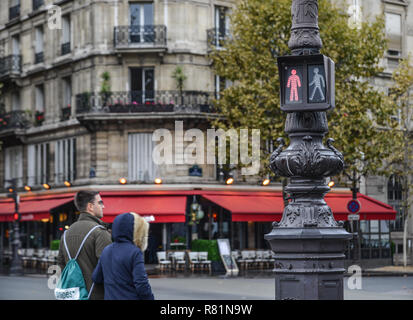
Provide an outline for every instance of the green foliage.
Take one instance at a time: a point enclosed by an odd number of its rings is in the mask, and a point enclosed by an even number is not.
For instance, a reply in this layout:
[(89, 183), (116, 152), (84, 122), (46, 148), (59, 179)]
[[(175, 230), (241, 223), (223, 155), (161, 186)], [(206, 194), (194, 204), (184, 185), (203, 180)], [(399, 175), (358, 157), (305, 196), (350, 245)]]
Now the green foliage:
[(52, 240), (50, 244), (50, 250), (59, 250), (60, 242), (60, 240)]
[[(334, 138), (336, 146), (343, 153), (349, 173), (354, 169), (364, 175), (379, 173), (383, 168), (383, 160), (390, 156), (394, 137), (391, 130), (382, 130), (378, 133), (378, 128), (394, 128), (389, 123), (392, 107), (387, 101), (385, 94), (372, 86), (368, 80), (377, 75), (383, 70), (378, 66), (386, 47), (383, 17), (377, 17), (374, 22), (364, 22), (360, 29), (353, 29), (348, 24), (348, 15), (327, 0), (319, 0), (319, 19), (320, 33), (323, 44), (322, 53), (332, 58), (336, 65), (336, 108), (328, 113), (330, 136)], [(284, 129), (286, 114), (280, 111), (279, 82), (276, 56), (290, 54), (288, 43), (291, 31), (291, 0), (241, 0), (231, 16), (232, 38), (225, 43), (225, 50), (214, 50), (210, 55), (216, 73), (220, 76), (232, 81), (233, 85), (222, 92), (220, 98), (216, 103), (217, 110), (223, 117), (212, 122), (214, 126), (225, 129), (259, 128), (261, 135), (261, 174), (270, 173), (268, 166), (269, 154), (265, 147), (267, 141), (275, 141), (279, 136), (287, 139)]]
[(221, 261), (220, 256), (219, 254), (217, 240), (212, 240), (196, 239), (198, 240), (193, 240), (191, 243), (191, 250), (194, 251), (198, 252), (203, 251), (207, 251), (208, 253), (208, 259), (212, 261)]
[(412, 205), (413, 200), (411, 196), (413, 192), (412, 173), (413, 175), (413, 142), (412, 138), (413, 130), (411, 124), (413, 120), (413, 106), (411, 102), (411, 92), (413, 89), (413, 67), (409, 62), (411, 58), (410, 56), (405, 59), (400, 60), (398, 68), (394, 72), (392, 77), (394, 81), (394, 85), (389, 90), (389, 102), (393, 108), (394, 116), (393, 124), (397, 127), (394, 131), (395, 141), (393, 145), (393, 152), (389, 162), (391, 166), (391, 172), (402, 178), (403, 202), (403, 207), (407, 209)]
[(175, 243), (185, 243), (186, 239), (185, 241), (185, 237), (179, 236), (175, 236), (172, 238), (172, 242)]
[(172, 74), (172, 78), (175, 79), (177, 89), (182, 93), (184, 85), (184, 83), (187, 78), (185, 74), (184, 75), (183, 67), (179, 66), (177, 66), (173, 72)]
[(106, 71), (102, 73), (101, 78), (102, 80), (100, 93), (110, 93), (111, 89), (111, 82), (110, 73)]

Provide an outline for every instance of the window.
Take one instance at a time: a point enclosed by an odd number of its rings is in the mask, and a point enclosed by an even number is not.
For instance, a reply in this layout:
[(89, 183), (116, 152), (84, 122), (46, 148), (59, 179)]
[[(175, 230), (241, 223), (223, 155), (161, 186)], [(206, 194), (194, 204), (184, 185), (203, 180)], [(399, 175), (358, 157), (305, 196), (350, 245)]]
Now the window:
[(44, 112), (44, 86), (42, 85), (38, 85), (35, 87), (36, 105), (35, 103), (36, 108), (36, 112)]
[(232, 85), (232, 83), (231, 81), (217, 75), (215, 77), (215, 90), (216, 98), (219, 99), (220, 97), (220, 92), (221, 92), (227, 88)]
[(386, 12), (385, 15), (386, 31), (387, 37), (389, 41), (388, 43), (389, 47), (387, 52), (389, 56), (393, 56), (398, 57), (401, 55), (402, 49), (402, 18), (401, 14), (390, 13)]
[(403, 188), (402, 177), (395, 175), (391, 175), (388, 181), (387, 187), (388, 193), (388, 204), (392, 206), (396, 212), (396, 219), (393, 221), (391, 221), (391, 231), (402, 231), (404, 224), (404, 219), (403, 196), (403, 191), (402, 193)]
[(35, 64), (43, 62), (44, 58), (44, 53), (43, 55), (44, 47), (43, 49), (44, 43), (44, 37), (43, 28), (41, 25), (40, 27), (36, 27), (35, 32)]
[(28, 145), (28, 184), (31, 186), (38, 185), (49, 182), (50, 176), (49, 168), (50, 158), (50, 149), (48, 143), (42, 143), (44, 144)]
[(129, 8), (130, 14), (130, 26), (131, 30), (130, 37), (130, 43), (154, 42), (155, 37), (153, 23), (154, 25), (153, 3), (131, 3)]
[(9, 10), (9, 19), (11, 20), (20, 16), (20, 0), (11, 0), (11, 2)]
[(55, 183), (63, 183), (64, 181), (68, 181), (73, 182), (76, 178), (76, 141), (75, 137), (70, 139), (66, 139), (60, 140), (55, 142)]
[(229, 9), (226, 7), (219, 6), (215, 6), (215, 27), (216, 37), (215, 39), (216, 41), (214, 45), (218, 47), (222, 46), (225, 39), (228, 35), (229, 31)]
[(71, 77), (67, 77), (62, 79), (63, 81), (63, 108), (70, 107), (71, 107), (72, 92), (72, 88)]
[(156, 167), (152, 159), (152, 155), (153, 149), (155, 145), (152, 139), (152, 133), (137, 133), (135, 134), (129, 134), (128, 141), (128, 172), (129, 180), (136, 181), (153, 182), (156, 176)]
[(16, 35), (12, 37), (12, 54), (15, 55), (20, 55), (20, 39), (18, 35)]
[(14, 147), (4, 148), (4, 157), (5, 155), (4, 162), (5, 176), (4, 187), (8, 187), (11, 183), (7, 181), (16, 178), (17, 180), (17, 186), (22, 188), (23, 184), (23, 146), (16, 146)]
[(20, 92), (16, 91), (12, 93), (12, 111), (19, 111), (20, 109)]
[(61, 50), (61, 55), (63, 55), (67, 54), (71, 52), (71, 22), (70, 17), (71, 16), (67, 15), (62, 17), (62, 31)]
[(44, 3), (44, 0), (34, 0), (32, 1), (33, 11), (35, 11), (41, 7)]
[(132, 102), (136, 102), (139, 104), (151, 103), (154, 102), (154, 68), (130, 68), (131, 84), (131, 94)]

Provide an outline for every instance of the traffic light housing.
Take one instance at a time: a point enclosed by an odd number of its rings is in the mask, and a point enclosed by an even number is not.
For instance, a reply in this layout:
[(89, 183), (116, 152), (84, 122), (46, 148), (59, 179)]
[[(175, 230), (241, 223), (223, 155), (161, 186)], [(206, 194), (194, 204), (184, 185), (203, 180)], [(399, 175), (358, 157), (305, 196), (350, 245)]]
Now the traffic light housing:
[(13, 215), (13, 221), (17, 221), (17, 222), (21, 221), (21, 214), (19, 212), (15, 212)]
[(319, 54), (315, 55), (285, 56), (277, 58), (279, 73), (281, 93), (280, 97), (281, 101), (281, 110), (287, 112), (326, 111), (335, 107), (335, 67), (334, 63), (329, 57)]

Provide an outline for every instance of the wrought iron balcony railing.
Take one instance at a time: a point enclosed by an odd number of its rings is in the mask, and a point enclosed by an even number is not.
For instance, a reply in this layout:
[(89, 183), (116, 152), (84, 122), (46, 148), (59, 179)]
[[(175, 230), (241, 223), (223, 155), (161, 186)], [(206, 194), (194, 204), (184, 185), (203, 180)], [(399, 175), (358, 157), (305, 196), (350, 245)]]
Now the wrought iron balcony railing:
[(69, 42), (65, 43), (64, 42), (61, 46), (61, 55), (65, 55), (71, 52), (71, 43)]
[(61, 121), (65, 121), (70, 119), (71, 113), (71, 107), (72, 106), (68, 105), (67, 106), (61, 109)]
[(20, 4), (17, 5), (9, 8), (9, 20), (11, 20), (20, 16)]
[(31, 124), (30, 120), (27, 117), (27, 115), (25, 111), (12, 111), (6, 113), (0, 114), (0, 132), (9, 129), (23, 129), (29, 127)]
[(218, 28), (207, 29), (207, 37), (208, 51), (212, 51), (213, 48), (218, 48), (216, 49), (224, 48), (225, 41), (231, 38), (229, 30), (225, 29), (226, 30), (222, 30)]
[(118, 26), (114, 28), (114, 47), (120, 49), (124, 48), (128, 49), (133, 48), (143, 48), (147, 49), (154, 48), (165, 48), (167, 43), (167, 30), (166, 26), (162, 25), (152, 25), (136, 26), (130, 25), (132, 26)]
[(4, 78), (2, 77), (13, 75), (11, 74), (19, 75), (21, 71), (21, 55), (9, 55), (9, 56), (1, 58), (0, 59), (0, 78)]
[(42, 52), (38, 52), (40, 53), (35, 53), (35, 64), (42, 63), (44, 60), (44, 53)]
[(44, 3), (44, 0), (34, 0), (32, 1), (33, 11), (35, 11), (41, 7)]
[(91, 113), (131, 113), (154, 112), (181, 112), (196, 113), (198, 112), (211, 113), (215, 112), (211, 101), (215, 98), (215, 93), (211, 92), (189, 91), (132, 91), (128, 92), (93, 93), (87, 92), (76, 95), (76, 114)]

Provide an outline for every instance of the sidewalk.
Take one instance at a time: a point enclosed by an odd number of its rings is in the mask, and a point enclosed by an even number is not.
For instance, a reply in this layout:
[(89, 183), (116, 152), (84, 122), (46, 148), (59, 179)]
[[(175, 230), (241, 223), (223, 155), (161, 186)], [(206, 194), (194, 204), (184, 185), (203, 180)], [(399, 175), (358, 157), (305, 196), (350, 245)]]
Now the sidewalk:
[(385, 266), (383, 267), (375, 268), (363, 270), (363, 275), (372, 276), (413, 276), (413, 266)]
[[(181, 271), (168, 271), (160, 272), (157, 264), (147, 264), (144, 266), (149, 277), (157, 277), (186, 278), (198, 277), (200, 276), (204, 278), (220, 276), (224, 276), (226, 273), (212, 273), (211, 275), (207, 272), (192, 272), (187, 270), (183, 272)], [(367, 277), (372, 276), (406, 276), (413, 277), (413, 266), (407, 266), (406, 268), (402, 266), (385, 266), (383, 267), (362, 269), (362, 275)], [(256, 270), (252, 269), (247, 271), (240, 271), (238, 277), (251, 278), (270, 278), (274, 277), (273, 273), (271, 269), (261, 270)], [(24, 275), (48, 277), (47, 270), (29, 269), (24, 269)], [(0, 275), (8, 275), (8, 268), (4, 266), (0, 266)], [(347, 272), (344, 276), (351, 276), (352, 274)]]

